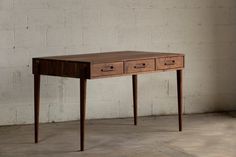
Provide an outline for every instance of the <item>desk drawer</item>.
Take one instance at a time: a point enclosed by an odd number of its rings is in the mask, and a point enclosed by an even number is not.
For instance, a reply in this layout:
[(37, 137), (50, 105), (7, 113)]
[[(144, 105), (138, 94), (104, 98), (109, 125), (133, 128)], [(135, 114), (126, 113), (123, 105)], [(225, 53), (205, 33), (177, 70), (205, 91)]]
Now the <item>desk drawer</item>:
[(139, 72), (154, 71), (155, 69), (155, 63), (154, 59), (147, 59), (143, 60), (129, 61), (125, 62), (125, 72), (128, 73), (135, 73)]
[(182, 68), (184, 65), (184, 61), (183, 56), (180, 56), (176, 57), (167, 57), (157, 58), (156, 61), (156, 69), (159, 70), (173, 69), (178, 68)]
[(91, 70), (91, 76), (94, 77), (104, 76), (111, 75), (116, 75), (123, 74), (123, 62), (117, 62), (113, 63), (107, 63), (97, 64), (93, 64)]

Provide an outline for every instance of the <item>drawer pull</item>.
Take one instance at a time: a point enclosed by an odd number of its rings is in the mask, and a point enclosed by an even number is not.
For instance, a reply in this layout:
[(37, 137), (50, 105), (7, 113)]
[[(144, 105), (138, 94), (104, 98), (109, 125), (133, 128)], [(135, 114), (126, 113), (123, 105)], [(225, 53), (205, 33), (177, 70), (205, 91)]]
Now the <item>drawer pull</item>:
[(110, 66), (106, 67), (100, 70), (103, 72), (107, 72), (114, 71), (114, 67), (113, 66)]
[(175, 64), (175, 60), (168, 60), (170, 61), (166, 61), (165, 64), (166, 65), (174, 65)]
[(142, 64), (136, 64), (134, 67), (134, 68), (139, 69), (141, 68), (145, 68), (146, 64), (144, 63), (140, 63)]

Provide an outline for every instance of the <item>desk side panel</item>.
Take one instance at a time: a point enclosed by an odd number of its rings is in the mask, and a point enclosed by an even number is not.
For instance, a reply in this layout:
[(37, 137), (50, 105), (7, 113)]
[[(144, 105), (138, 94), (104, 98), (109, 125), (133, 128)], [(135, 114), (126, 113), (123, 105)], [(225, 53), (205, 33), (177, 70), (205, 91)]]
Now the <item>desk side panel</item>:
[(33, 61), (33, 74), (47, 75), (56, 76), (68, 77), (77, 78), (90, 78), (90, 63), (76, 62), (66, 61), (50, 60), (44, 59), (40, 59), (34, 58)]

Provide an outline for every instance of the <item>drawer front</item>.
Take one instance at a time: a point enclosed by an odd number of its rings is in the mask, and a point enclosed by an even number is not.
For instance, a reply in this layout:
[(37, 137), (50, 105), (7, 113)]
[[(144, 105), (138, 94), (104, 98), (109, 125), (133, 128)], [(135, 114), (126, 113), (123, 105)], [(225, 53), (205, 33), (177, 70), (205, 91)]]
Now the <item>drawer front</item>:
[(94, 77), (104, 76), (115, 75), (123, 74), (123, 62), (116, 62), (114, 63), (107, 63), (97, 64), (93, 64), (91, 70), (91, 76)]
[(183, 56), (180, 56), (176, 57), (167, 57), (157, 58), (156, 61), (156, 69), (159, 70), (173, 69), (178, 68), (182, 68), (184, 65), (184, 60)]
[(129, 61), (125, 62), (125, 72), (128, 73), (135, 73), (139, 72), (154, 71), (155, 69), (155, 60), (153, 59), (147, 59), (143, 60)]

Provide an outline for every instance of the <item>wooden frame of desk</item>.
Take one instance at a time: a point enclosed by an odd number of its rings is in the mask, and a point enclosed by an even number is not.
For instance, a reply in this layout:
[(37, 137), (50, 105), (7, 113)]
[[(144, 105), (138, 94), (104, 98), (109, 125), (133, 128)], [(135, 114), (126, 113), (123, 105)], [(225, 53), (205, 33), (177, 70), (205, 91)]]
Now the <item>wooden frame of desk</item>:
[(35, 143), (38, 143), (39, 114), (40, 102), (40, 75), (60, 76), (63, 77), (80, 78), (80, 150), (83, 151), (84, 149), (84, 128), (86, 108), (86, 89), (87, 79), (94, 79), (108, 77), (121, 76), (128, 75), (132, 75), (133, 97), (133, 103), (134, 125), (137, 125), (137, 82), (137, 75), (142, 73), (146, 73), (162, 71), (177, 70), (177, 86), (178, 108), (179, 127), (179, 131), (182, 131), (182, 105), (183, 101), (182, 96), (182, 71), (184, 67), (184, 55), (177, 53), (163, 53), (153, 52), (131, 51), (118, 51), (116, 52), (112, 52), (96, 53), (75, 55), (57, 56), (47, 57), (33, 58), (34, 89), (34, 110), (35, 132)]

